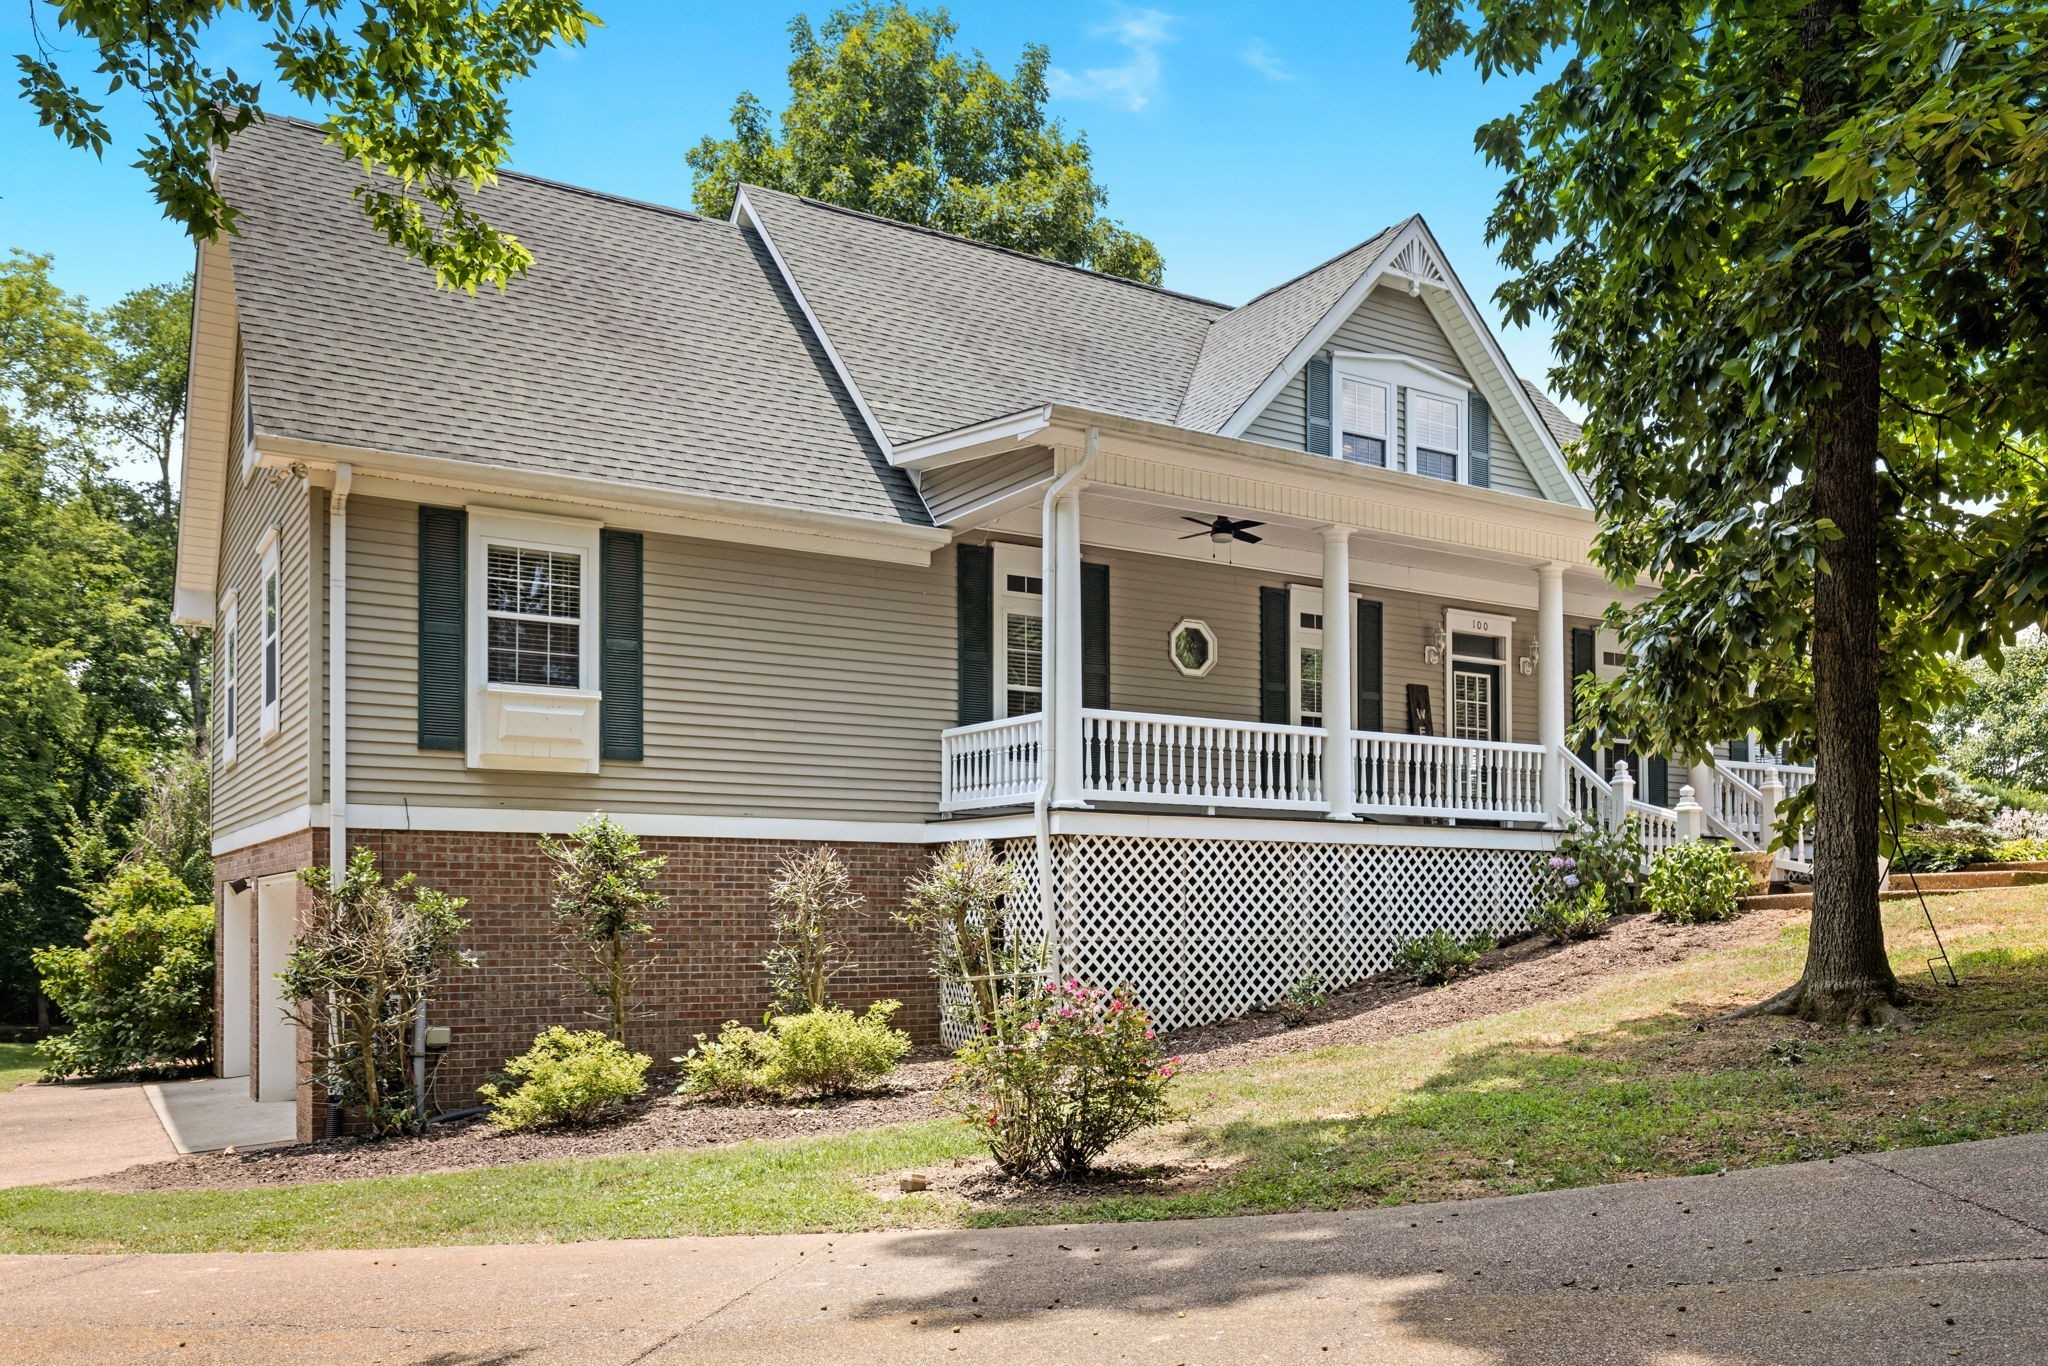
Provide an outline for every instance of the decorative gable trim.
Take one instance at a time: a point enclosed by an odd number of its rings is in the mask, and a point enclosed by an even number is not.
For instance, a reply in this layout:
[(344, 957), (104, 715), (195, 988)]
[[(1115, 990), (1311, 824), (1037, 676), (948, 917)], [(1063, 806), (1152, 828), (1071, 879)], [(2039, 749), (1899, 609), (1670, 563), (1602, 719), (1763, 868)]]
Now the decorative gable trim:
[(1427, 289), (1433, 311), (1439, 302), (1450, 306), (1469, 327), (1501, 391), (1493, 394), (1476, 368), (1470, 386), (1487, 394), (1496, 415), (1519, 417), (1522, 431), (1510, 424), (1510, 434), (1541, 457), (1555, 487), (1567, 493), (1573, 506), (1591, 508), (1590, 501), (1533, 402), (1519, 383), (1484, 318), (1480, 315), (1421, 218), (1416, 215), (1401, 226), (1394, 241), (1298, 342), (1289, 354), (1220, 429), (1219, 436), (1239, 439), (1308, 360), (1325, 347), (1339, 327), (1359, 308), (1373, 288), (1389, 277), (1407, 282), (1411, 293), (1422, 294)]

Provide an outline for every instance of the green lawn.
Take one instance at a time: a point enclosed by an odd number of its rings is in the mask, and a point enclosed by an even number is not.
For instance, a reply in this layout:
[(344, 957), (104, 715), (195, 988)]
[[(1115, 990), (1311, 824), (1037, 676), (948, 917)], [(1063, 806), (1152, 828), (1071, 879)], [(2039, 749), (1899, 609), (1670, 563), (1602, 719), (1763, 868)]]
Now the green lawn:
[(1598, 982), (1581, 995), (1374, 1045), (1324, 1049), (1186, 1080), (1190, 1122), (1151, 1137), (1141, 1157), (1164, 1164), (1157, 1178), (1135, 1187), (1052, 1192), (1029, 1204), (978, 1209), (948, 1195), (889, 1197), (887, 1177), (975, 1152), (960, 1126), (946, 1119), (826, 1139), (754, 1143), (721, 1150), (554, 1162), (475, 1172), (241, 1192), (113, 1195), (28, 1189), (0, 1192), (0, 1251), (169, 1251), (490, 1242), (1198, 1216), (1399, 1203), (1687, 1173), (2021, 1132), (2042, 1126), (2048, 1103), (2048, 892), (2038, 887), (1934, 903), (1964, 980), (1960, 990), (1934, 992), (1923, 970), (1930, 944), (1914, 903), (1887, 907), (1897, 967), (1920, 983), (1922, 1029), (1909, 1034), (1827, 1036), (1778, 1020), (1695, 1027), (1698, 1020), (1793, 978), (1803, 950), (1803, 930)]
[(34, 1044), (0, 1042), (0, 1092), (6, 1092), (26, 1082), (36, 1079), (40, 1074), (40, 1066), (36, 1060)]

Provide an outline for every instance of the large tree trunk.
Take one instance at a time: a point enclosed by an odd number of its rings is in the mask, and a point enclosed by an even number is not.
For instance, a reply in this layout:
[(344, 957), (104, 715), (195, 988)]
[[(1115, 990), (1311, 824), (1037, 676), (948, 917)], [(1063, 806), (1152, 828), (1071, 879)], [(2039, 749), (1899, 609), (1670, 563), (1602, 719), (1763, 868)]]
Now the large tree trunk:
[[(1831, 391), (1811, 412), (1814, 440), (1813, 491), (1816, 517), (1832, 523), (1840, 537), (1824, 547), (1825, 560), (1816, 576), (1813, 657), (1816, 736), (1815, 880), (1808, 957), (1799, 983), (1754, 1010), (1837, 1024), (1887, 1024), (1905, 1019), (1895, 1007), (1905, 999), (1885, 953), (1878, 880), (1881, 761), (1878, 459), (1881, 349), (1877, 339), (1857, 340), (1853, 330), (1871, 317), (1869, 302), (1837, 297), (1817, 319), (1816, 365)], [(1842, 54), (1856, 28), (1857, 0), (1817, 0), (1802, 16), (1802, 44), (1816, 60), (1801, 102), (1818, 129), (1837, 123), (1854, 92), (1843, 74)], [(1834, 208), (1839, 225), (1849, 230), (1838, 265), (1871, 280), (1872, 252), (1865, 211)]]

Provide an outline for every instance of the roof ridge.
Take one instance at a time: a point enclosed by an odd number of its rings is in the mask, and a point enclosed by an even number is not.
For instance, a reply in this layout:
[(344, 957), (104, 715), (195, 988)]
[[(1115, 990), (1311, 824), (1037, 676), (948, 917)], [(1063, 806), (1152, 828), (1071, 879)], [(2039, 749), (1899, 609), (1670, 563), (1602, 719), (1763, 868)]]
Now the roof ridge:
[(1245, 308), (1320, 271), (1369, 246), (1420, 217), (1412, 214), (1401, 222), (1384, 227), (1379, 231), (1326, 259), (1268, 288), (1238, 307)]
[[(604, 191), (508, 168), (499, 168), (493, 174), (498, 178), (524, 181), (539, 186), (585, 197), (680, 218), (689, 221), (720, 226), (729, 226), (724, 220), (667, 205)], [(325, 134), (321, 125), (295, 116), (265, 113), (260, 120), (262, 124), (275, 123), (287, 124)]]
[(1213, 299), (1064, 262), (973, 238), (856, 209), (807, 196), (742, 181), (741, 190), (753, 189), (790, 198), (808, 206), (902, 230), (927, 235), (1023, 260), (1223, 310), (1230, 311), (1230, 306)]

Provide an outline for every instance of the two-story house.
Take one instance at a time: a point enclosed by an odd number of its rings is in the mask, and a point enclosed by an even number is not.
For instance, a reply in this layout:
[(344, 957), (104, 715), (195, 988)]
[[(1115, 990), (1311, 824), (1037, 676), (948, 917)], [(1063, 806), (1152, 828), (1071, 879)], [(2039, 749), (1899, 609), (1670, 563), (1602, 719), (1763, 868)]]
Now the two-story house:
[[(361, 174), (307, 125), (273, 119), (240, 135), (218, 168), (241, 231), (200, 248), (177, 584), (180, 617), (215, 631), (214, 811), (221, 914), (221, 1067), (271, 1097), (299, 1090), (299, 1051), (273, 982), (299, 914), (294, 871), (355, 845), (468, 901), (476, 968), (456, 973), (432, 1023), (450, 1031), (436, 1086), (448, 1105), (540, 1029), (585, 1009), (551, 939), (550, 884), (535, 840), (604, 809), (670, 858), (639, 1046), (680, 1053), (695, 1032), (762, 1012), (767, 880), (782, 857), (823, 840), (845, 853), (873, 907), (848, 996), (899, 996), (915, 1032), (937, 1034), (934, 988), (916, 951), (885, 916), (943, 841), (988, 839), (1022, 869), (1067, 971), (1133, 985), (1168, 1026), (1259, 1008), (1305, 971), (1340, 985), (1386, 966), (1397, 939), (1440, 924), (1462, 932), (1512, 927), (1530, 906), (1529, 862), (1567, 814), (1615, 802), (1607, 759), (1566, 751), (1572, 679), (1622, 663), (1596, 621), (1617, 594), (1587, 560), (1596, 521), (1563, 453), (1574, 425), (1512, 369), (1424, 222), (1412, 217), (1236, 308), (753, 187), (727, 222), (511, 174), (486, 195), (491, 221), (534, 251), (533, 272), (504, 294), (451, 295), (375, 235), (349, 197)], [(1643, 819), (1663, 831), (1683, 770), (1644, 763)]]

